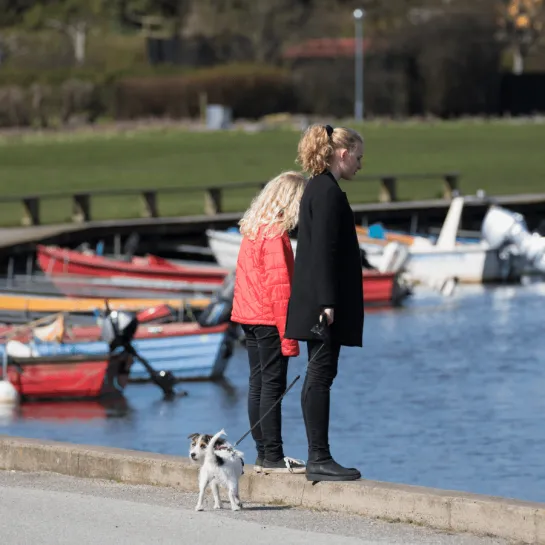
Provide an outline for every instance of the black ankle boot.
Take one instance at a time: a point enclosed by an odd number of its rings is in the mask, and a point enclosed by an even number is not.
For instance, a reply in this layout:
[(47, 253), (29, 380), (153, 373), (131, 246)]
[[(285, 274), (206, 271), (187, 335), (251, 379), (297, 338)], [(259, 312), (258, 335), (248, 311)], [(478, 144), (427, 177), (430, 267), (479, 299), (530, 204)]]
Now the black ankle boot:
[(322, 461), (309, 461), (306, 468), (306, 476), (307, 480), (315, 482), (318, 481), (347, 481), (356, 480), (361, 478), (361, 473), (356, 468), (346, 468), (340, 465), (332, 459), (328, 460)]

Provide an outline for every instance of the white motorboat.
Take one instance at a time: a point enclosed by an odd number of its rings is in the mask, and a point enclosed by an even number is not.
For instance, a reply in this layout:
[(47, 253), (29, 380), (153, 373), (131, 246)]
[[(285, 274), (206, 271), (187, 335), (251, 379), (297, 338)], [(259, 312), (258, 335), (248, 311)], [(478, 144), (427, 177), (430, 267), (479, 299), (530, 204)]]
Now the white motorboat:
[[(519, 279), (527, 267), (527, 260), (512, 248), (492, 246), (484, 238), (476, 241), (464, 241), (456, 238), (460, 227), (464, 204), (477, 197), (461, 196), (453, 199), (438, 237), (436, 241), (420, 236), (411, 237), (411, 245), (401, 242), (378, 239), (374, 240), (368, 236), (360, 238), (360, 247), (366, 251), (368, 261), (381, 272), (403, 272), (406, 281), (412, 284), (420, 283), (440, 287), (446, 282), (453, 280), (457, 283), (490, 283)], [(206, 230), (210, 247), (220, 267), (235, 269), (239, 249), (242, 237), (237, 229), (224, 231)], [(291, 241), (295, 253), (297, 244), (296, 240)]]

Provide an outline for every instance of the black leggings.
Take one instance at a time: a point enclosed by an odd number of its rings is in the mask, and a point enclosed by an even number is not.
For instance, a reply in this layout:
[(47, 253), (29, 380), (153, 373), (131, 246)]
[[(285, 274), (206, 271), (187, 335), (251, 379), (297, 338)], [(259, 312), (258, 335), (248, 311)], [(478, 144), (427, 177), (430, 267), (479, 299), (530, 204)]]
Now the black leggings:
[(331, 459), (328, 432), (329, 434), (330, 402), (330, 389), (337, 374), (340, 345), (334, 342), (307, 341), (308, 355), (309, 362), (301, 395), (301, 402), (309, 448), (308, 461), (313, 462), (323, 461)]
[[(286, 388), (287, 376), (288, 358), (282, 355), (280, 337), (276, 326), (252, 325), (242, 325), (245, 335), (250, 368), (248, 406), (249, 420), (252, 428), (259, 420), (283, 394)], [(259, 458), (274, 462), (281, 461), (284, 457), (281, 427), (281, 402), (279, 402), (252, 432), (256, 445)]]

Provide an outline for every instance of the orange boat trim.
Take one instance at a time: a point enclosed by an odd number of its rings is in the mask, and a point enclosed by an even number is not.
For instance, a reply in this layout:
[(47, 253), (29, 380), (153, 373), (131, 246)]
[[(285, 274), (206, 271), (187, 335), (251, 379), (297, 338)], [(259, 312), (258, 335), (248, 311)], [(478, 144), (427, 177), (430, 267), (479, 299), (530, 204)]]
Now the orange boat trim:
[(414, 242), (414, 236), (395, 233), (385, 232), (385, 239), (376, 239), (369, 236), (369, 229), (361, 226), (356, 226), (356, 231), (361, 242), (367, 242), (384, 245), (388, 243), (393, 241), (402, 243), (411, 246)]
[[(0, 309), (15, 311), (42, 312), (50, 313), (61, 312), (92, 312), (96, 309), (105, 309), (105, 298), (88, 298), (42, 297), (23, 295), (0, 294)], [(111, 309), (118, 310), (141, 310), (161, 304), (167, 304), (176, 308), (183, 306), (195, 308), (203, 308), (210, 303), (210, 298), (201, 298), (181, 299), (177, 298), (131, 299), (114, 298), (107, 300)]]

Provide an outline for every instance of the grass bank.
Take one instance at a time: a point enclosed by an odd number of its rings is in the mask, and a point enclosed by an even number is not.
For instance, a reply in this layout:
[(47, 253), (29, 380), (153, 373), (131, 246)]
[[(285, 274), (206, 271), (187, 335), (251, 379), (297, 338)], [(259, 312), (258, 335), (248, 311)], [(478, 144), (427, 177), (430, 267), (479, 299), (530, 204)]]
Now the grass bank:
[[(263, 181), (286, 169), (298, 168), (294, 163), (299, 132), (289, 130), (275, 130), (253, 133), (238, 131), (208, 133), (170, 128), (120, 132), (106, 130), (86, 133), (60, 133), (50, 136), (27, 136), (0, 139), (0, 196), (93, 189), (174, 187), (208, 185), (242, 181)], [(365, 137), (364, 172), (376, 174), (415, 173), (460, 171), (462, 193), (473, 193), (478, 189), (485, 189), (490, 195), (544, 191), (545, 169), (543, 146), (545, 139), (545, 124), (500, 121), (490, 122), (459, 122), (367, 124), (361, 129)], [(96, 219), (137, 216), (140, 208), (137, 197), (96, 198), (91, 215)], [(198, 193), (187, 196), (168, 194), (159, 198), (160, 214), (171, 215), (202, 212), (203, 198)], [(441, 192), (440, 180), (424, 182), (416, 180), (398, 184), (398, 199), (422, 199), (439, 197)], [(378, 182), (344, 184), (352, 202), (377, 201)], [(64, 221), (70, 217), (69, 201), (63, 199), (45, 202), (42, 211), (42, 222)], [(236, 190), (226, 194), (225, 209), (242, 210), (252, 197), (252, 190)], [(0, 203), (0, 222), (5, 225), (19, 223), (19, 204)]]

